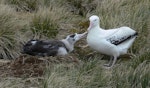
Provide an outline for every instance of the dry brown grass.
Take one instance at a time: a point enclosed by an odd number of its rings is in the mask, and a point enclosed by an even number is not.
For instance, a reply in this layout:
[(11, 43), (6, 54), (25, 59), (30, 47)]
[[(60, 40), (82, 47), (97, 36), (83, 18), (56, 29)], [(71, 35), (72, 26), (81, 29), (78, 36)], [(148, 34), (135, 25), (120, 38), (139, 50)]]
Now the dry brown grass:
[[(1, 55), (0, 57), (6, 59), (6, 60), (0, 63), (0, 87), (5, 88), (28, 88), (32, 87), (41, 88), (98, 88), (117, 88), (149, 88), (150, 84), (150, 77), (149, 73), (150, 73), (149, 67), (150, 63), (150, 46), (149, 48), (150, 42), (150, 1), (148, 0), (93, 0), (95, 1), (87, 0), (82, 0), (82, 3), (78, 0), (72, 0), (74, 1), (66, 0), (33, 0), (30, 5), (30, 0), (1, 0), (0, 3), (0, 49)], [(98, 53), (89, 54), (94, 51), (92, 51), (88, 48), (83, 49), (80, 47), (78, 47), (86, 44), (85, 38), (77, 43), (74, 52), (73, 52), (67, 56), (61, 57), (46, 57), (42, 58), (30, 56), (27, 55), (23, 56), (20, 53), (22, 45), (23, 44), (30, 39), (34, 38), (47, 39), (52, 38), (46, 34), (41, 32), (40, 30), (47, 30), (51, 34), (50, 29), (56, 29), (59, 31), (55, 38), (60, 39), (64, 38), (68, 34), (76, 32), (82, 32), (86, 30), (88, 26), (87, 20), (89, 16), (95, 14), (101, 17), (101, 21), (100, 26), (107, 29), (123, 26), (128, 26), (138, 31), (139, 35), (131, 49), (128, 52), (136, 55), (130, 59), (124, 58), (119, 59), (117, 63), (114, 68), (108, 70), (103, 68), (102, 64), (106, 63), (108, 57), (103, 56)], [(36, 28), (39, 30), (35, 33), (33, 33), (32, 28)], [(41, 25), (40, 26), (31, 25), (33, 24), (37, 18), (38, 20), (36, 25)], [(7, 61), (7, 59), (15, 59), (5, 64)], [(44, 21), (44, 20), (50, 20), (46, 23)], [(41, 23), (46, 24), (44, 27)], [(55, 26), (50, 26), (50, 24), (54, 25)], [(19, 4), (15, 2), (20, 2)], [(24, 2), (24, 4), (20, 4)], [(36, 1), (36, 3), (33, 2)]]

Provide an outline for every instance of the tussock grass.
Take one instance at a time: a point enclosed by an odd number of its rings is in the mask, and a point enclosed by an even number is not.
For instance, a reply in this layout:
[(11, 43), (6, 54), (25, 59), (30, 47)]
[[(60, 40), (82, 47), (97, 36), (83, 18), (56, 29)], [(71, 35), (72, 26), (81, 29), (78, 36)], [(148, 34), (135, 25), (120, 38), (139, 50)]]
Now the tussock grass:
[[(13, 58), (18, 55), (18, 54), (19, 53), (12, 49), (17, 49), (17, 45), (16, 47), (15, 44), (17, 40), (16, 41), (17, 37), (16, 39), (17, 36), (15, 36), (15, 32), (17, 27), (15, 20), (15, 15), (13, 11), (14, 10), (9, 7), (10, 6), (1, 5), (0, 4), (1, 9), (0, 7), (0, 46), (1, 50), (0, 48), (1, 55), (0, 53), (0, 58), (6, 58), (8, 59)], [(11, 49), (13, 50), (10, 50)]]
[(39, 0), (6, 0), (6, 4), (7, 3), (14, 6), (16, 9), (16, 11), (29, 11), (30, 12), (37, 11), (38, 7), (38, 2), (37, 1)]
[(89, 49), (71, 53), (78, 56), (72, 58), (78, 58), (81, 60), (79, 64), (68, 63), (64, 63), (49, 65), (48, 64), (46, 68), (45, 75), (39, 81), (39, 78), (31, 79), (30, 78), (18, 79), (13, 82), (9, 78), (4, 80), (0, 80), (1, 87), (9, 87), (13, 88), (20, 87), (24, 87), (59, 88), (61, 87), (66, 88), (127, 88), (149, 88), (150, 84), (150, 71), (149, 67), (150, 63), (150, 27), (150, 1), (148, 0), (86, 0), (50, 0), (1, 0), (0, 3), (0, 58), (9, 59), (17, 57), (20, 54), (21, 46), (24, 42), (34, 37), (39, 38), (54, 38), (57, 36), (62, 36), (61, 39), (72, 31), (73, 32), (79, 31), (86, 30), (88, 23), (83, 21), (88, 19), (89, 16), (95, 14), (100, 16), (101, 21), (100, 23), (101, 27), (106, 29), (115, 28), (123, 26), (128, 26), (137, 31), (139, 35), (132, 47), (130, 48), (129, 53), (136, 54), (129, 60), (123, 61), (122, 59), (117, 63), (114, 68), (108, 70), (108, 69), (103, 68), (102, 64), (106, 63), (106, 60), (101, 60), (101, 55), (93, 54), (93, 56), (86, 56), (90, 51)]
[(40, 14), (35, 14), (35, 16), (34, 16), (32, 21), (31, 24), (31, 30), (32, 30), (34, 34), (43, 35), (50, 37), (55, 37), (56, 36), (58, 32), (57, 27), (58, 29), (58, 25), (59, 24), (55, 23), (56, 22), (52, 20), (50, 16), (49, 18), (49, 14), (47, 14), (47, 11), (49, 10), (42, 10), (44, 9), (40, 10), (38, 13)]
[(61, 25), (61, 23), (67, 21), (67, 19), (69, 15), (68, 11), (67, 13), (66, 10), (64, 8), (52, 7), (46, 7), (48, 8), (44, 7), (42, 7), (37, 11), (38, 12), (34, 14), (31, 24), (31, 29), (33, 32), (33, 33), (41, 35), (44, 35), (50, 38), (52, 38), (53, 36), (53, 38), (57, 35), (58, 31), (60, 28), (59, 28)]
[(80, 64), (81, 65), (65, 64), (60, 64), (56, 66), (55, 64), (53, 70), (52, 69), (46, 70), (49, 72), (46, 72), (46, 76), (43, 84), (44, 88), (54, 88), (62, 86), (61, 87), (71, 88), (69, 87), (74, 88), (83, 88), (87, 87), (89, 88), (94, 87), (98, 87), (102, 86), (107, 85), (107, 81), (110, 79), (105, 79), (109, 76), (108, 75), (102, 76), (105, 74), (104, 69), (102, 69), (99, 65), (98, 59), (96, 59), (96, 58), (86, 63)]
[(95, 1), (89, 0), (64, 0), (66, 1), (70, 11), (75, 14), (77, 14), (81, 16), (86, 16), (87, 14), (88, 13), (94, 10), (95, 10), (96, 6), (97, 5), (93, 2)]
[(123, 65), (119, 65), (121, 66), (113, 70), (112, 75), (113, 73), (112, 77), (111, 82), (112, 80), (112, 85), (115, 87), (122, 88), (120, 87), (127, 88), (145, 88), (149, 87), (149, 80), (150, 76), (149, 74), (150, 70), (148, 70), (149, 64), (150, 66), (149, 61), (145, 61), (139, 64), (138, 65), (136, 68), (134, 68), (128, 64), (125, 64), (125, 66)]
[(16, 13), (14, 8), (13, 8), (8, 5), (0, 4), (0, 32), (0, 46), (1, 50), (0, 51), (1, 51), (0, 58), (3, 59), (14, 59), (20, 55), (21, 49), (22, 44), (31, 36), (32, 36), (32, 35), (31, 31), (25, 31), (28, 25), (29, 21), (24, 20), (24, 17), (20, 17), (20, 16), (21, 15)]

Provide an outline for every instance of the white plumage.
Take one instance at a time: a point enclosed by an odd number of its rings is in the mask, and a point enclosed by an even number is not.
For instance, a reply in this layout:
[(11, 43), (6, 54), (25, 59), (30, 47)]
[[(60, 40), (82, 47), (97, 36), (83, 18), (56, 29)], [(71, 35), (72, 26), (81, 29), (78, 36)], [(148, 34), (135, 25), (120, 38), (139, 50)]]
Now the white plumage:
[(99, 22), (100, 24), (99, 17), (95, 15), (94, 15), (89, 18), (90, 24), (89, 28), (88, 29), (87, 42), (90, 47), (95, 50), (103, 54), (108, 55), (111, 57), (110, 60), (109, 64), (107, 64), (105, 65), (109, 67), (113, 67), (113, 65), (114, 65), (116, 61), (119, 56), (127, 53), (127, 51), (134, 41), (137, 35), (137, 32), (134, 30), (128, 27), (122, 27), (114, 29), (105, 30), (101, 28), (100, 29)]

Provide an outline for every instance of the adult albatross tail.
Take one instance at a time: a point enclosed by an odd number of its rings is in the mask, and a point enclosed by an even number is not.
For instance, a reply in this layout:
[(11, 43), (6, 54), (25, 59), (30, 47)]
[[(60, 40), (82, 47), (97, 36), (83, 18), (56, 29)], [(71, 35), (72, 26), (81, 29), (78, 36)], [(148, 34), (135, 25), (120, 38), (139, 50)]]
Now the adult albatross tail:
[(117, 59), (120, 55), (126, 54), (128, 49), (130, 48), (133, 43), (135, 39), (138, 34), (136, 31), (128, 27), (122, 27), (113, 29), (105, 30), (99, 27), (101, 26), (99, 26), (100, 22), (99, 17), (95, 15), (94, 15), (89, 18), (90, 24), (88, 29), (87, 40), (88, 45), (93, 49), (103, 54), (108, 55), (111, 57), (110, 60), (110, 62), (104, 66), (107, 66), (108, 68), (113, 67)]

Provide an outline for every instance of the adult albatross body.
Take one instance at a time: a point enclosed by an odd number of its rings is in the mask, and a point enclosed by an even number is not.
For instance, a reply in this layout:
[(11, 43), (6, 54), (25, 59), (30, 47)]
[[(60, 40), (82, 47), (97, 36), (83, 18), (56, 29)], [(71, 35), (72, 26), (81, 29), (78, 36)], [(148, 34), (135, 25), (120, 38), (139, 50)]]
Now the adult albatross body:
[(99, 17), (95, 15), (94, 15), (89, 18), (90, 24), (90, 25), (88, 29), (87, 40), (88, 45), (93, 49), (103, 54), (107, 55), (111, 57), (109, 63), (104, 66), (107, 66), (109, 68), (113, 67), (116, 61), (119, 56), (127, 53), (127, 51), (134, 41), (137, 35), (137, 32), (134, 30), (128, 27), (122, 27), (114, 29), (105, 30), (99, 27), (101, 26), (99, 26), (100, 22)]

